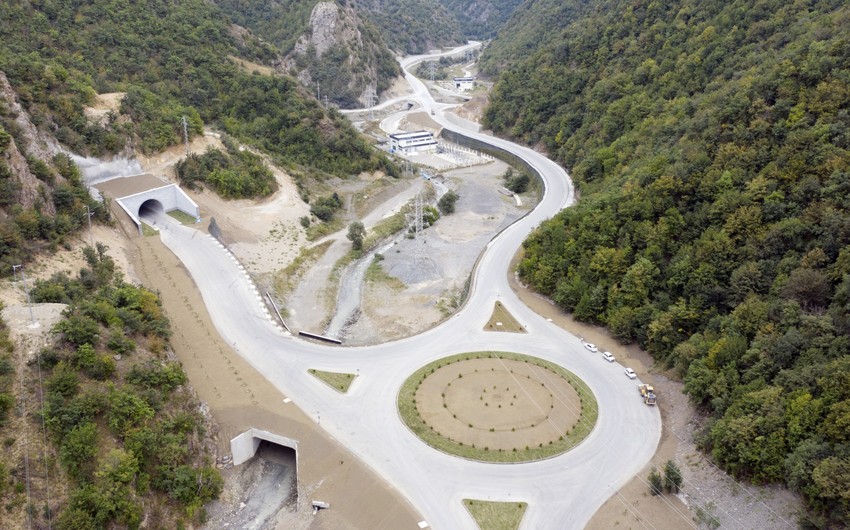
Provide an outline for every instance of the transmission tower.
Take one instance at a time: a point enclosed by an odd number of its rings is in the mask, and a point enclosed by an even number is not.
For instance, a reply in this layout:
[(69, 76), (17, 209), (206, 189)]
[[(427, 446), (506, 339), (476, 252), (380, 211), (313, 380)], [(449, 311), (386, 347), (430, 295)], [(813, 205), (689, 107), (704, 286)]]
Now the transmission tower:
[(431, 82), (434, 82), (436, 70), (436, 63), (435, 61), (431, 61), (430, 63), (429, 61), (429, 77)]
[(415, 239), (414, 260), (417, 265), (423, 263), (425, 259), (424, 217), (424, 210), (422, 196), (420, 192), (416, 197), (415, 204), (415, 217), (414, 221), (415, 231)]
[(369, 118), (370, 120), (374, 120), (374, 106), (377, 102), (377, 97), (375, 85), (374, 83), (370, 83), (367, 88), (367, 96), (366, 94), (367, 101), (367, 105), (370, 109)]

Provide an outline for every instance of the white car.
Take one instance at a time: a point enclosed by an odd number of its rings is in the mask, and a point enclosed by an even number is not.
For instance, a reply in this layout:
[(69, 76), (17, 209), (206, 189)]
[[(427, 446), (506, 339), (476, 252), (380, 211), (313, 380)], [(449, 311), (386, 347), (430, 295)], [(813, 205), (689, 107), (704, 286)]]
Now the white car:
[(599, 351), (598, 350), (597, 346), (591, 343), (584, 343), (584, 347), (590, 351), (595, 353)]
[(614, 362), (615, 360), (614, 355), (607, 351), (602, 353), (602, 358), (609, 362)]
[(629, 379), (634, 379), (636, 378), (636, 374), (633, 369), (629, 368), (625, 368), (625, 371), (624, 371), (626, 375)]

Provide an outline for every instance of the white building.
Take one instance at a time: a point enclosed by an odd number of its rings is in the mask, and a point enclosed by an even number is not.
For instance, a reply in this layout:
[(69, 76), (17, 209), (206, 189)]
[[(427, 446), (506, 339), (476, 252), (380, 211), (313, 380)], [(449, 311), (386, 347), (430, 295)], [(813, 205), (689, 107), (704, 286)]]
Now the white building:
[(432, 133), (424, 130), (419, 131), (389, 134), (390, 148), (390, 152), (400, 152), (406, 154), (423, 151), (434, 151), (437, 147), (437, 142)]
[(453, 77), (455, 89), (463, 91), (468, 91), (473, 90), (474, 86), (475, 77), (468, 76), (466, 77)]

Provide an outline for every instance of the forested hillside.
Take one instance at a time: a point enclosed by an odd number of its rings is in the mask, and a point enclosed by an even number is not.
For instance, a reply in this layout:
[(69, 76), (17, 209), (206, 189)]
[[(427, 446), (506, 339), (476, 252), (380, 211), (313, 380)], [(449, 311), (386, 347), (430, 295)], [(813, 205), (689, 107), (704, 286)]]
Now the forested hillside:
[[(0, 433), (4, 441), (4, 455), (0, 462), (0, 500), (5, 508), (0, 515), (0, 528), (52, 528), (63, 530), (118, 528), (180, 528), (198, 526), (205, 518), (204, 505), (221, 493), (223, 481), (214, 465), (214, 449), (207, 430), (207, 421), (179, 363), (169, 357), (168, 342), (171, 330), (155, 293), (123, 282), (103, 244), (84, 249), (87, 265), (73, 277), (61, 273), (46, 281), (37, 281), (31, 292), (34, 301), (68, 304), (47, 343), (24, 337), (16, 355), (4, 323), (0, 322)], [(16, 414), (8, 414), (13, 403)]]
[[(247, 74), (229, 58), (233, 56), (268, 64), (278, 59), (276, 48), (229, 24), (226, 15), (215, 6), (202, 0), (143, 0), (136, 2), (98, 2), (37, 0), (25, 3), (3, 0), (0, 4), (0, 67), (37, 124), (53, 132), (61, 142), (77, 152), (101, 154), (136, 145), (144, 151), (156, 151), (181, 140), (180, 116), (188, 116), (191, 134), (199, 134), (204, 123), (212, 123), (242, 141), (270, 153), (281, 164), (307, 172), (323, 172), (343, 176), (366, 170), (392, 169), (386, 158), (373, 151), (341, 116), (325, 110), (291, 78)], [(82, 112), (95, 93), (126, 92), (119, 116), (114, 116), (104, 127), (87, 121)]]
[(465, 40), (463, 30), (456, 17), (456, 13), (451, 13), (437, 0), (398, 0), (390, 2), (382, 0), (353, 0), (356, 6), (367, 13), (369, 17), (381, 31), (383, 37), (389, 47), (401, 55), (408, 54), (423, 54), (436, 48), (461, 45)]
[(508, 65), (517, 66), (519, 60), (527, 60), (541, 47), (548, 47), (561, 40), (564, 28), (580, 18), (588, 8), (588, 2), (580, 0), (561, 2), (551, 0), (519, 2), (511, 12), (510, 18), (498, 28), (499, 34), (487, 49), (487, 53), (482, 56), (480, 64), (481, 72), (486, 75), (495, 76)]
[(521, 0), (438, 0), (458, 21), (462, 34), (471, 39), (484, 40), (493, 38), (501, 27), (511, 16), (516, 8), (521, 4)]
[(689, 397), (711, 417), (701, 441), (717, 462), (739, 477), (757, 482), (783, 482), (804, 496), (811, 509), (806, 526), (839, 528), (850, 524), (850, 142), (850, 5), (838, 0), (789, 3), (776, 0), (637, 2), (599, 0), (583, 3), (535, 2), (522, 6), (540, 13), (570, 12), (571, 16), (544, 36), (514, 33), (488, 50), (491, 67), (519, 56), (500, 76), (486, 114), (487, 125), (495, 131), (544, 148), (570, 169), (582, 192), (582, 201), (541, 226), (527, 242), (519, 270), (524, 280), (582, 320), (604, 324), (623, 342), (636, 341), (650, 351), (661, 367), (673, 367), (683, 377)]

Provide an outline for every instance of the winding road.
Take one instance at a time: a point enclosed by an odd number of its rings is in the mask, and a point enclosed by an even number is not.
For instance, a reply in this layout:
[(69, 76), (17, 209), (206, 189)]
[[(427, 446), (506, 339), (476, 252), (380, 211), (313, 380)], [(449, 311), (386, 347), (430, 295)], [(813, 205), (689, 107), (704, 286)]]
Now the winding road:
[[(516, 154), (538, 171), (545, 184), (545, 195), (536, 209), (492, 239), (478, 262), (468, 302), (458, 313), (439, 326), (417, 336), (376, 346), (352, 348), (328, 347), (286, 336), (270, 317), (243, 267), (213, 237), (165, 218), (159, 223), (163, 242), (178, 256), (194, 278), (213, 321), (222, 337), (294, 403), (404, 494), (433, 529), (477, 529), (477, 525), (460, 502), (465, 498), (529, 503), (522, 529), (583, 528), (597, 509), (650, 460), (661, 437), (661, 419), (657, 408), (642, 405), (633, 381), (627, 380), (619, 363), (610, 363), (584, 349), (580, 340), (537, 315), (521, 303), (508, 285), (508, 262), (534, 227), (574, 201), (573, 187), (566, 171), (539, 153), (507, 141), (480, 134), (448, 117), (443, 104), (434, 103), (422, 81), (406, 74), (415, 94), (406, 99), (418, 99), (441, 125)], [(400, 386), (409, 375), (424, 364), (451, 354), (481, 350), (502, 350), (528, 354), (557, 363), (581, 377), (595, 394), (600, 409), (596, 426), (584, 442), (567, 453), (543, 461), (521, 464), (497, 464), (468, 461), (436, 451), (414, 436), (400, 420), (395, 402)], [(498, 299), (528, 329), (525, 335), (482, 331)], [(347, 394), (339, 394), (307, 373), (308, 368), (359, 374)], [(405, 69), (431, 55), (403, 59)]]

